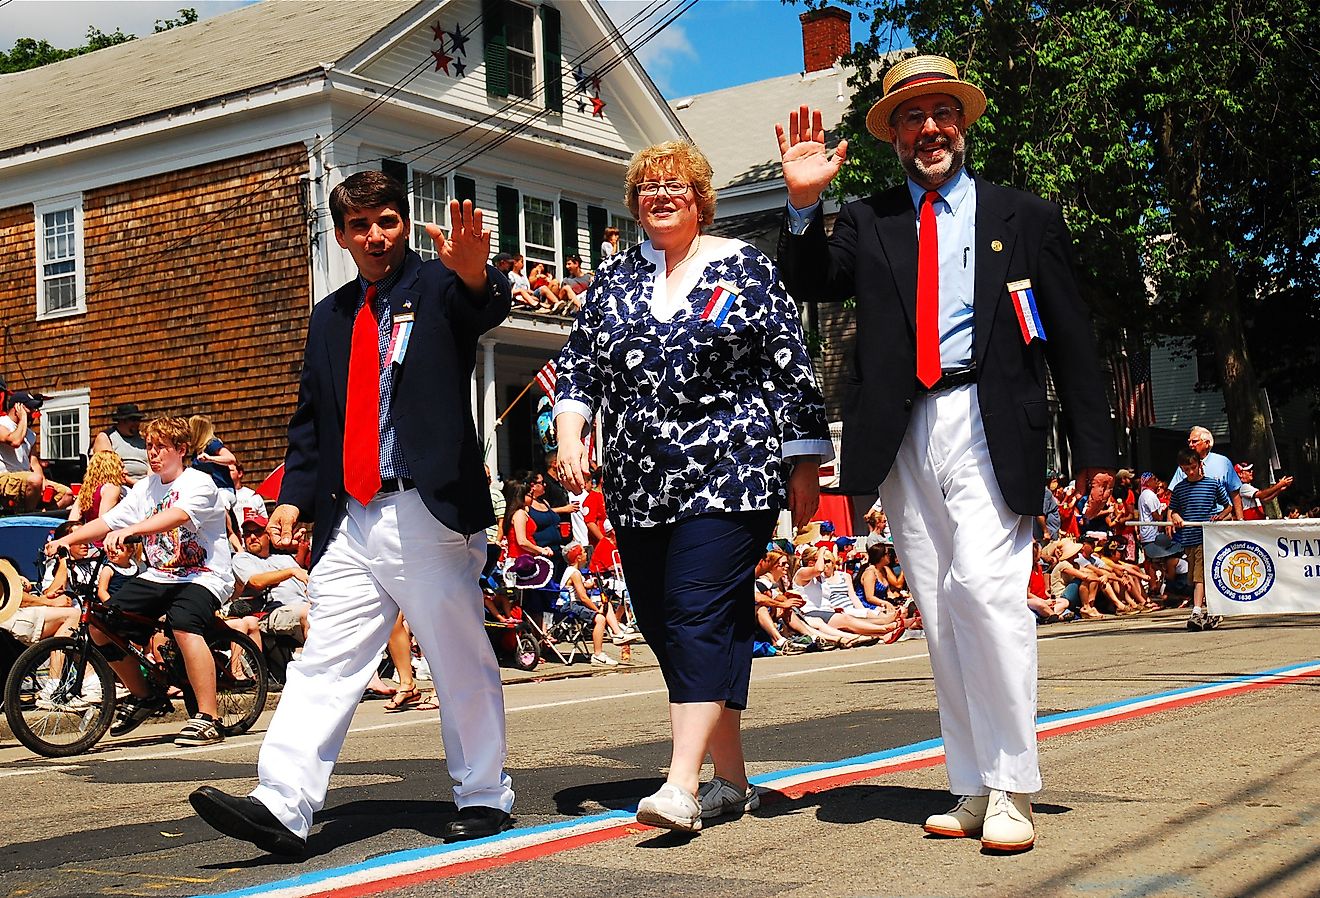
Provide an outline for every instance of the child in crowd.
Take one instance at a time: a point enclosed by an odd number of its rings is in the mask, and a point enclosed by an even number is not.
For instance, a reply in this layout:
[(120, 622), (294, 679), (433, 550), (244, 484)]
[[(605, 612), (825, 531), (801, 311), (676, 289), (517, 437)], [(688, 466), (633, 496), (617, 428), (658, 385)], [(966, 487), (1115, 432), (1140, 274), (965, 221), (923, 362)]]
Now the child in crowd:
[(1230, 499), (1222, 482), (1205, 477), (1200, 456), (1189, 447), (1178, 452), (1178, 465), (1186, 478), (1173, 488), (1170, 502), (1171, 520), (1175, 529), (1177, 542), (1183, 546), (1193, 588), (1193, 609), (1187, 625), (1189, 630), (1200, 631), (1217, 627), (1223, 619), (1217, 615), (1209, 615), (1206, 603), (1202, 523), (1213, 519), (1216, 510), (1228, 506)]

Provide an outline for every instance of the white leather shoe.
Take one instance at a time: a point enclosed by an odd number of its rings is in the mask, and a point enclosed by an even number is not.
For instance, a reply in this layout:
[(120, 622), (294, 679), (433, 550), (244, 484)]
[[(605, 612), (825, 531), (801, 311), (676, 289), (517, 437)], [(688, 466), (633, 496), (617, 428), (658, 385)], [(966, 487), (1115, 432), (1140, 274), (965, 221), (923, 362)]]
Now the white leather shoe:
[(1028, 850), (1034, 844), (1035, 834), (1029, 795), (992, 790), (981, 833), (982, 846), (990, 850), (1011, 852)]
[(975, 837), (981, 833), (989, 798), (988, 794), (978, 796), (960, 796), (954, 808), (947, 813), (931, 815), (924, 824), (925, 831), (932, 834), (949, 837)]
[(656, 793), (639, 801), (636, 818), (639, 823), (667, 829), (690, 832), (699, 831), (702, 827), (702, 809), (696, 797), (674, 784), (667, 781)]

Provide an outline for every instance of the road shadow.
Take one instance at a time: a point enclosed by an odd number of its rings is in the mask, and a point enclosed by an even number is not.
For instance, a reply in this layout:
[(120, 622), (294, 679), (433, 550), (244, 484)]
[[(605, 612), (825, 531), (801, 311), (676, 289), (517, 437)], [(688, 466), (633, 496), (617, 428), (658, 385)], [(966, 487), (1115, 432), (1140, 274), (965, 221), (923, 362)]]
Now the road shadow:
[[(776, 790), (763, 791), (761, 807), (751, 814), (756, 817), (772, 818), (802, 813), (815, 809), (817, 819), (823, 822), (846, 824), (863, 824), (884, 821), (916, 826), (922, 825), (929, 816), (949, 810), (954, 800), (948, 791), (942, 790), (894, 785), (847, 784), (793, 798)], [(1033, 804), (1033, 813), (1048, 815), (1066, 814), (1073, 810), (1070, 806), (1038, 802)]]

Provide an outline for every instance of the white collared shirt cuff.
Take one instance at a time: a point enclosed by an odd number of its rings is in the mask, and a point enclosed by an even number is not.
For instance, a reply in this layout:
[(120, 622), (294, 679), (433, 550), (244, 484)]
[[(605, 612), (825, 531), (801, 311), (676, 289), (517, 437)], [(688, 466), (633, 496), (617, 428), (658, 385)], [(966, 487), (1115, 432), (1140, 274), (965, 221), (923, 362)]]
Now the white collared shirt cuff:
[(804, 233), (812, 222), (821, 205), (819, 201), (806, 208), (799, 210), (790, 203), (786, 203), (789, 220), (789, 231), (795, 236), (799, 236)]
[(561, 414), (567, 412), (571, 412), (579, 414), (589, 423), (593, 420), (594, 414), (592, 407), (583, 402), (569, 398), (565, 398), (557, 401), (552, 408), (552, 417), (556, 418)]
[(828, 440), (819, 440), (803, 439), (783, 442), (781, 456), (786, 460), (796, 457), (805, 456), (817, 456), (821, 464), (834, 460), (835, 454), (832, 441)]

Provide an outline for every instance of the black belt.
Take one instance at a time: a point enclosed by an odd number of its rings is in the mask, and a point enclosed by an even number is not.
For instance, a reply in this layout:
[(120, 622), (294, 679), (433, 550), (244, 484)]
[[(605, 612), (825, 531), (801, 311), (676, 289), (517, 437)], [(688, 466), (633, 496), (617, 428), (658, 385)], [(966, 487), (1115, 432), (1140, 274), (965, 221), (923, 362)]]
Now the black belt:
[(394, 478), (383, 479), (377, 494), (384, 494), (407, 491), (415, 488), (415, 483), (411, 478), (401, 477), (392, 477)]
[(934, 385), (928, 388), (918, 382), (917, 387), (917, 394), (932, 394), (962, 386), (975, 383), (977, 379), (977, 370), (974, 365), (968, 367), (943, 371)]

